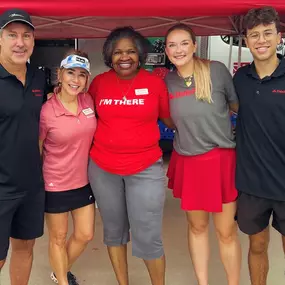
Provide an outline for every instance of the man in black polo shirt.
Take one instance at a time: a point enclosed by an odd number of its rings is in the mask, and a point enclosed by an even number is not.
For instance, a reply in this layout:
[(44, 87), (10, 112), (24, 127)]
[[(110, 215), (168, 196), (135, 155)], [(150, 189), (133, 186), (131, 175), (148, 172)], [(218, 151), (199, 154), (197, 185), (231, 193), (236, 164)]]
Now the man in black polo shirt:
[(276, 49), (281, 39), (279, 18), (277, 12), (270, 6), (257, 9), (250, 10), (244, 19), (245, 41), (252, 54), (254, 60), (252, 64), (239, 69), (234, 78), (234, 82), (240, 105), (236, 131), (237, 143), (237, 156), (236, 185), (239, 192), (237, 215), (237, 220), (241, 231), (249, 235), (250, 240), (249, 257), (249, 268), (252, 285), (265, 285), (269, 268), (268, 256), (269, 232), (269, 219), (273, 215), (273, 226), (282, 236), (284, 251), (285, 249), (285, 60), (277, 55)]
[(34, 44), (34, 27), (29, 16), (26, 12), (16, 9), (7, 11), (0, 16), (0, 137), (0, 268), (3, 268), (9, 245), (9, 238), (11, 237), (12, 250), (10, 268), (11, 285), (24, 285), (28, 284), (33, 258), (33, 247), (35, 239), (43, 235), (44, 213), (44, 192), (41, 175), (41, 163), (38, 142), (39, 122), (40, 112), (43, 101), (45, 82), (44, 72), (32, 68), (27, 62), (33, 52)]

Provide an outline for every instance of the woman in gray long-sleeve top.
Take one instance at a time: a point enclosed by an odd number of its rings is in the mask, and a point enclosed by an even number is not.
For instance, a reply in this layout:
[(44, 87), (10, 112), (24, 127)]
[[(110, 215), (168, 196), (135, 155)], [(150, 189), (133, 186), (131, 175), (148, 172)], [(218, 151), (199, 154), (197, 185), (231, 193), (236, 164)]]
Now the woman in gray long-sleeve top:
[(226, 67), (221, 62), (212, 62), (200, 59), (194, 55), (197, 47), (194, 33), (188, 26), (181, 24), (171, 27), (166, 36), (166, 52), (170, 60), (176, 67), (178, 71), (170, 72), (165, 78), (169, 91), (171, 116), (176, 126), (176, 132), (174, 142), (174, 149), (171, 159), (168, 172), (169, 182), (169, 188), (173, 189), (173, 196), (181, 199), (181, 207), (186, 213), (189, 228), (188, 237), (190, 253), (199, 285), (208, 285), (209, 240), (208, 235), (209, 213), (213, 213), (213, 217), (220, 248), (221, 258), (227, 274), (228, 284), (233, 285), (239, 285), (241, 258), (241, 250), (237, 235), (237, 228), (235, 219), (237, 191), (235, 187), (235, 143), (229, 113), (230, 109), (237, 112), (238, 102), (231, 76)]

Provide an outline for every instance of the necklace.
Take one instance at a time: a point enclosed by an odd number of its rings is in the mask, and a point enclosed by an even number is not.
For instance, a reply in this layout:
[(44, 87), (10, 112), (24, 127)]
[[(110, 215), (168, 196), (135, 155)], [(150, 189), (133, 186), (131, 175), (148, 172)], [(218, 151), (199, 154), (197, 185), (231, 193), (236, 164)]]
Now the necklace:
[(192, 85), (192, 81), (194, 76), (194, 74), (190, 75), (191, 76), (184, 77), (178, 72), (177, 72), (180, 78), (181, 77), (183, 79), (186, 86), (186, 87), (190, 87)]
[(121, 85), (119, 81), (118, 75), (117, 77), (116, 75), (117, 79), (117, 83), (121, 92), (122, 96), (122, 98), (125, 102), (127, 100), (127, 96), (129, 93), (131, 89), (136, 78), (136, 76), (132, 79), (131, 84), (130, 84), (128, 89), (127, 90), (127, 91), (122, 90)]

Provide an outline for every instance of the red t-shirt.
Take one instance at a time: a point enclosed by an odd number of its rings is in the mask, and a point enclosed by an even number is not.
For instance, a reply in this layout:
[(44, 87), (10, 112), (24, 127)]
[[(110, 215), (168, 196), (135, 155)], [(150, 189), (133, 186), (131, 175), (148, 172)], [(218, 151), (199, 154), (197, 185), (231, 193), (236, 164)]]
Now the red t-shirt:
[(89, 93), (93, 96), (98, 117), (98, 124), (90, 154), (93, 161), (103, 169), (114, 174), (125, 175), (129, 175), (137, 173), (147, 168), (158, 160), (162, 154), (159, 144), (160, 134), (157, 122), (158, 118), (170, 118), (169, 105), (167, 88), (163, 80), (145, 70), (141, 69), (135, 78), (130, 80), (125, 80), (119, 79), (115, 72), (111, 70), (95, 77), (90, 86)]

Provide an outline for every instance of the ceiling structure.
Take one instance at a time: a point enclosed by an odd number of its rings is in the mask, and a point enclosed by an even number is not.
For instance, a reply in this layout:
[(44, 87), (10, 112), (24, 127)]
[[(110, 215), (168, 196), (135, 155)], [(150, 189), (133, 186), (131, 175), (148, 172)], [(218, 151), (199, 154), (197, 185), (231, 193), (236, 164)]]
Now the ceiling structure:
[(275, 0), (276, 1), (261, 0), (257, 1), (249, 0), (205, 0), (201, 1), (179, 0), (144, 0), (140, 1), (130, 0), (60, 0), (38, 1), (40, 0), (20, 1), (2, 0), (0, 4), (0, 12), (10, 8), (17, 8), (24, 9), (32, 15), (33, 22), (36, 27), (36, 35), (37, 39), (105, 38), (109, 34), (111, 30), (119, 26), (132, 26), (146, 36), (163, 36), (166, 32), (168, 28), (177, 23), (181, 23), (190, 24), (197, 36), (220, 35), (236, 35), (240, 34), (242, 30), (241, 26), (243, 15), (251, 8), (270, 5), (275, 7), (279, 13), (282, 21), (282, 28), (285, 32), (285, 1)]

